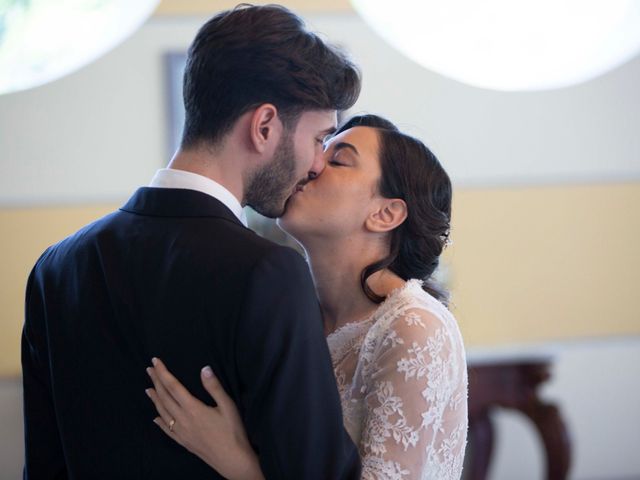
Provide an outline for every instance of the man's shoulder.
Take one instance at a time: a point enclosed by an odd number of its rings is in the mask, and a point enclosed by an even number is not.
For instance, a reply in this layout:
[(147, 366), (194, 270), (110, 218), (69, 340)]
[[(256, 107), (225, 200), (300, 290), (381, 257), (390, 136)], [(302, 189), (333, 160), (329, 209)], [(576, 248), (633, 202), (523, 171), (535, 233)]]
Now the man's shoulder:
[[(300, 253), (290, 247), (281, 245), (263, 237), (251, 230), (238, 225), (225, 225), (211, 232), (216, 236), (210, 240), (218, 242), (218, 247), (228, 252), (230, 256), (235, 257), (238, 267), (243, 264), (248, 271), (255, 273), (265, 269), (277, 268), (290, 271), (306, 265)], [(225, 234), (221, 230), (226, 230)]]
[(292, 274), (301, 269), (306, 272), (308, 268), (302, 255), (292, 248), (270, 242), (260, 250), (254, 258), (254, 270), (258, 271), (261, 270), (282, 271), (283, 273)]
[(114, 217), (118, 215), (118, 211), (114, 211), (83, 226), (73, 233), (53, 244), (47, 248), (41, 256), (36, 265), (52, 261), (56, 256), (67, 256), (74, 251), (82, 250), (98, 233), (106, 228), (109, 224), (113, 222)]
[(207, 218), (183, 219), (180, 225), (176, 227), (185, 236), (191, 237), (193, 249), (203, 250), (206, 257), (206, 252), (215, 253), (237, 251), (241, 253), (243, 257), (250, 258), (257, 260), (270, 253), (284, 249), (294, 251), (288, 247), (284, 247), (270, 240), (259, 235), (254, 231), (238, 222), (222, 218), (211, 217)]
[[(185, 261), (197, 263), (206, 269), (210, 267), (219, 272), (230, 271), (247, 274), (265, 265), (275, 265), (291, 269), (305, 263), (299, 253), (289, 247), (282, 246), (257, 234), (240, 223), (223, 218), (209, 217), (174, 218), (133, 215), (121, 210), (117, 210), (84, 226), (75, 232), (51, 246), (44, 252), (36, 264), (38, 268), (52, 267), (90, 256), (98, 250), (120, 251), (124, 256), (125, 251), (135, 251), (137, 255), (157, 255), (159, 251), (167, 253), (179, 249), (184, 253), (179, 257)], [(145, 242), (152, 241), (154, 245), (145, 246)]]

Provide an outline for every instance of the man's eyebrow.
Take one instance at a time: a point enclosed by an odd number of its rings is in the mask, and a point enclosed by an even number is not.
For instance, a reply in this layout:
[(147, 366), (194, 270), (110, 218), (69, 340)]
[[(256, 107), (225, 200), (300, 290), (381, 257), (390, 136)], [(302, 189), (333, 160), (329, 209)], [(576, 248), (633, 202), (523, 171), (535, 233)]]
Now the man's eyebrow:
[(352, 150), (355, 154), (359, 156), (359, 152), (355, 146), (349, 143), (343, 142), (338, 142), (334, 147), (334, 152), (336, 152), (344, 149), (348, 149)]
[(320, 132), (320, 135), (324, 136), (324, 137), (332, 135), (337, 131), (337, 128), (333, 126), (330, 127)]

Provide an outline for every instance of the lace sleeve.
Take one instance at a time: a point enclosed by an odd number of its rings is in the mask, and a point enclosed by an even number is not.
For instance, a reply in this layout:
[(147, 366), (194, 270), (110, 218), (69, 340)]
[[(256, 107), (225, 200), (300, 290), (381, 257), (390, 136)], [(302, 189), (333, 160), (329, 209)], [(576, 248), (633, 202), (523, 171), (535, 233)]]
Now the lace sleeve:
[(371, 364), (364, 388), (365, 400), (365, 415), (360, 449), (363, 461), (363, 479), (387, 480), (398, 479), (460, 479), (466, 443), (467, 423), (467, 385), (466, 364), (462, 342), (454, 319), (443, 320), (426, 310), (414, 308), (395, 319), (384, 333)]

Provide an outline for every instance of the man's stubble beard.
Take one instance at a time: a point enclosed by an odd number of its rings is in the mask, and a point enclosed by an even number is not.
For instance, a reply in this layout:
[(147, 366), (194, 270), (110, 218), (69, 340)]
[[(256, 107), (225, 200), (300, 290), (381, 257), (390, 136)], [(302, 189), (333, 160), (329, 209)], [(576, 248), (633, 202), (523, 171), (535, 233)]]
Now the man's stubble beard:
[(245, 200), (246, 204), (262, 215), (271, 218), (278, 218), (284, 213), (286, 201), (292, 193), (295, 183), (295, 156), (293, 140), (293, 135), (289, 133), (284, 135), (275, 151), (273, 161), (256, 171), (248, 181), (245, 193)]

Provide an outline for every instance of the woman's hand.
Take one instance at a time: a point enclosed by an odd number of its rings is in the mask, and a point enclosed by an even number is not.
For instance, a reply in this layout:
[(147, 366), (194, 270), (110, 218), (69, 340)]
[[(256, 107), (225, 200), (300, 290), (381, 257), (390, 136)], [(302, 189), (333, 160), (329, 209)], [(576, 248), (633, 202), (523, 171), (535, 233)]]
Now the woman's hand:
[(201, 372), (201, 380), (204, 387), (216, 403), (218, 407), (210, 407), (193, 396), (167, 369), (159, 359), (153, 358), (152, 362), (154, 366), (146, 369), (155, 387), (145, 391), (153, 402), (160, 416), (154, 419), (155, 423), (169, 436), (209, 465), (226, 478), (234, 480), (251, 480), (264, 478), (256, 455), (249, 442), (245, 430), (234, 402), (227, 394), (209, 366), (204, 367)]

